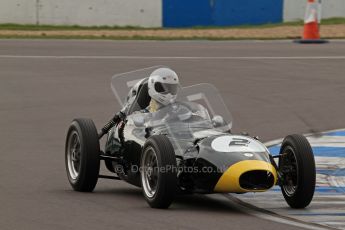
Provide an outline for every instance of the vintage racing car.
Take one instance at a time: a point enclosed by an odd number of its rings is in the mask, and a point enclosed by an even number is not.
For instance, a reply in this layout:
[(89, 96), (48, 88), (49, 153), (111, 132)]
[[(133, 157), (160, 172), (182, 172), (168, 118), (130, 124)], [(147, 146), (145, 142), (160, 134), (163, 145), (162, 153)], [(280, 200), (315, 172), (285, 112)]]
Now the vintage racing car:
[[(280, 186), (285, 199), (292, 208), (304, 208), (311, 202), (315, 188), (315, 163), (313, 153), (310, 145), (305, 137), (301, 135), (289, 135), (283, 141), (279, 155), (272, 156), (264, 145), (255, 137), (251, 137), (247, 134), (235, 134), (231, 133), (232, 117), (216, 88), (209, 84), (201, 84), (180, 88), (177, 101), (154, 112), (141, 112), (150, 102), (147, 79), (151, 72), (158, 67), (148, 68), (116, 75), (112, 79), (112, 89), (123, 109), (118, 113), (98, 132), (91, 119), (74, 119), (67, 133), (65, 152), (65, 160), (68, 179), (74, 190), (85, 192), (93, 191), (99, 178), (118, 179), (142, 188), (144, 197), (150, 206), (154, 208), (167, 208), (173, 201), (176, 194), (190, 193), (231, 193), (264, 192), (276, 185)], [(113, 175), (100, 175), (100, 161), (105, 161), (106, 167)], [(100, 150), (100, 140), (106, 133), (107, 137), (104, 150)]]

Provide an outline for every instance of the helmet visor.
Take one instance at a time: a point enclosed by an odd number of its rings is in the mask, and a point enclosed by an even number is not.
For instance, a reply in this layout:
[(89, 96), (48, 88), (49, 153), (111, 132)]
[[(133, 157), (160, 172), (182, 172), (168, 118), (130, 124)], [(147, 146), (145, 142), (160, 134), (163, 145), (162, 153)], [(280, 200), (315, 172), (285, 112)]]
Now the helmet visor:
[(154, 86), (156, 91), (159, 93), (164, 94), (172, 93), (170, 94), (175, 95), (176, 95), (178, 91), (178, 86), (180, 85), (176, 84), (172, 84), (166, 83), (156, 82)]

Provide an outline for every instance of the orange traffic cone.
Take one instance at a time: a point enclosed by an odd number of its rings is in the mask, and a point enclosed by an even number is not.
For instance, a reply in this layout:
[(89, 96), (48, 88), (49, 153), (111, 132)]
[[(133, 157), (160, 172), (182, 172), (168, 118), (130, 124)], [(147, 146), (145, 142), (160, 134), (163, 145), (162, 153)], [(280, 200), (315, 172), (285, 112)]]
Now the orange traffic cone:
[(303, 38), (299, 40), (296, 40), (296, 42), (301, 43), (326, 43), (327, 41), (320, 38), (319, 28), (319, 24), (321, 20), (321, 0), (318, 1), (320, 2), (316, 2), (316, 0), (308, 0), (307, 4), (306, 13), (305, 17), (304, 24)]

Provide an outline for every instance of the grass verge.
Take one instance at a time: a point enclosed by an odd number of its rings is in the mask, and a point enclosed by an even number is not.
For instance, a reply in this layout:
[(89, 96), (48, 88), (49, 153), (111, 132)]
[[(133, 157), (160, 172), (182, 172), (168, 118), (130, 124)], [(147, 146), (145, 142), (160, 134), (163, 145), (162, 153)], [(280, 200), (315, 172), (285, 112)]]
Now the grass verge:
[[(300, 37), (302, 30), (303, 21), (278, 24), (268, 24), (257, 26), (247, 25), (232, 27), (201, 27), (168, 29), (164, 28), (147, 28), (125, 27), (88, 27), (74, 26), (28, 25), (0, 24), (0, 38), (37, 38), (44, 39), (48, 38), (57, 39), (96, 39), (119, 40), (241, 40), (258, 39), (262, 40), (269, 39), (294, 39)], [(340, 39), (345, 38), (345, 18), (331, 18), (323, 21), (321, 28), (321, 37), (331, 39)]]
[[(54, 30), (52, 31), (67, 30), (163, 30), (186, 29), (228, 29), (226, 28), (232, 29), (232, 28), (236, 29), (240, 29), (257, 28), (255, 29), (265, 28), (285, 26), (294, 26), (303, 25), (303, 20), (298, 21), (279, 23), (271, 23), (259, 25), (250, 25), (228, 26), (221, 26), (223, 27), (215, 26), (200, 26), (181, 28), (147, 28), (131, 26), (90, 26), (68, 25), (45, 25), (23, 24), (0, 24), (0, 30), (18, 30), (39, 31), (49, 31)], [(322, 25), (328, 25), (345, 24), (345, 18), (339, 18), (331, 18), (322, 20)]]

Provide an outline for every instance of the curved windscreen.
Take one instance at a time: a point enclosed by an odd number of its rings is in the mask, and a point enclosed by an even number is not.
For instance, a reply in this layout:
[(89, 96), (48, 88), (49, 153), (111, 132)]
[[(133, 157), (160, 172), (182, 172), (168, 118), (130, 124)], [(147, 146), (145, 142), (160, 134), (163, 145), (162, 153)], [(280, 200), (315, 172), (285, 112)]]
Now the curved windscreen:
[[(164, 121), (170, 125), (178, 123), (192, 125), (204, 125), (205, 129), (211, 128), (212, 124), (222, 129), (227, 130), (231, 129), (232, 125), (232, 117), (221, 96), (217, 89), (212, 84), (205, 83), (193, 85), (184, 87), (180, 87), (177, 93), (177, 103), (163, 107), (156, 112), (151, 114), (151, 121), (152, 123)], [(156, 66), (119, 74), (117, 74), (112, 77), (111, 86), (116, 97), (124, 112), (129, 116), (143, 110), (149, 105), (150, 99), (147, 87), (147, 79), (153, 71), (164, 66)], [(179, 76), (181, 80), (185, 76)]]

